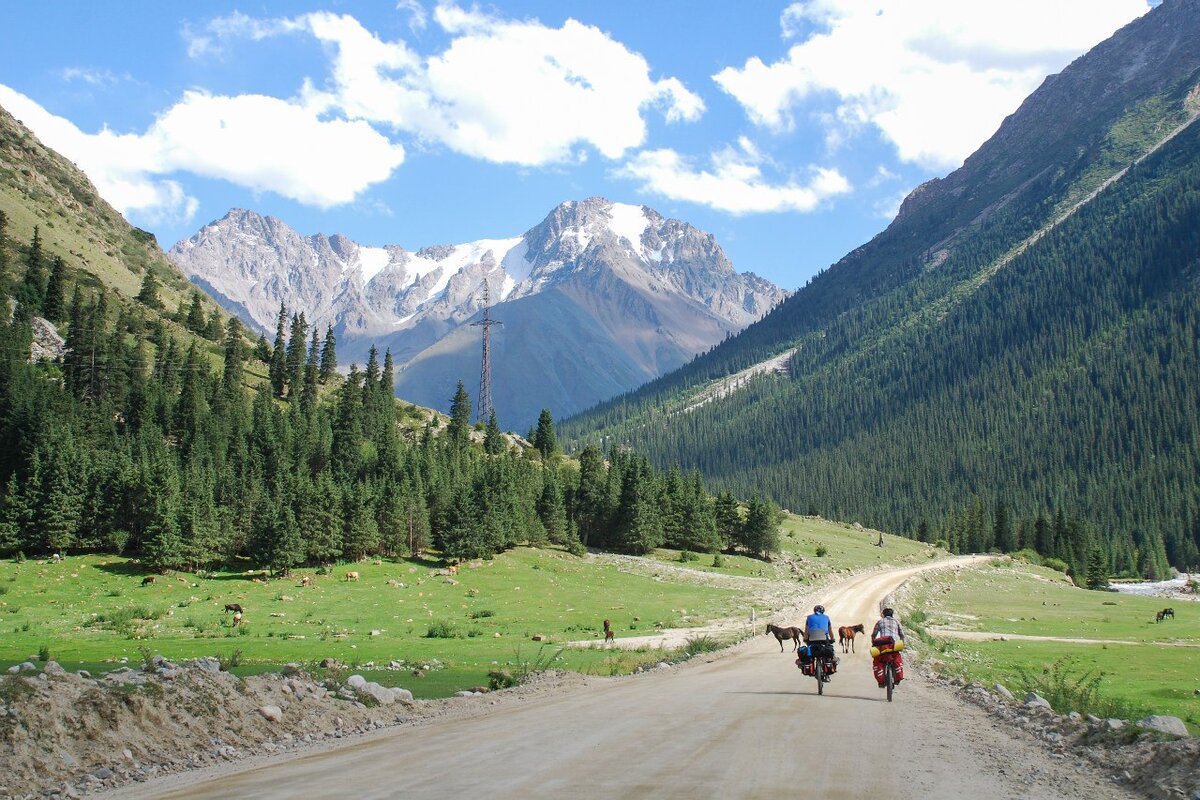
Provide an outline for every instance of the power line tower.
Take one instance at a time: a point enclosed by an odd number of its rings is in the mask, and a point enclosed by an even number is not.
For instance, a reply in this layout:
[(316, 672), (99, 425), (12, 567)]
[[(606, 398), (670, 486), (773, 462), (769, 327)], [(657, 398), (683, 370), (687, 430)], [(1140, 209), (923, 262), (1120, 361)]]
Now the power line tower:
[(478, 420), (486, 423), (493, 408), (491, 392), (490, 335), (491, 326), (504, 324), (490, 317), (489, 287), (486, 278), (483, 283), (483, 319), (470, 324), (482, 328), (482, 357), (480, 387), (478, 398)]

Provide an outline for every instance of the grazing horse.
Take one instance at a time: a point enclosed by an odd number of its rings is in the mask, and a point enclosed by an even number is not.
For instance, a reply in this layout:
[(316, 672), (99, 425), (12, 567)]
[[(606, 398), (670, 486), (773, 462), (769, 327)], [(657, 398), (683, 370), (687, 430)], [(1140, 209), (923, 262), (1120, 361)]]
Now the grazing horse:
[(854, 652), (855, 633), (864, 633), (864, 624), (857, 624), (852, 626), (843, 626), (838, 628), (839, 637), (839, 641), (842, 646), (844, 653)]
[(794, 651), (797, 649), (802, 637), (800, 629), (796, 627), (783, 627), (774, 625), (769, 623), (766, 627), (765, 635), (774, 634), (780, 646), (781, 654), (784, 650), (783, 645), (784, 640), (794, 640)]
[(156, 576), (150, 575), (143, 578), (141, 585), (144, 586), (156, 583)]
[(611, 641), (615, 642), (615, 634), (611, 626), (610, 620), (606, 619), (603, 622), (604, 638), (606, 644)]
[(348, 571), (345, 575), (345, 581), (358, 581), (360, 576), (358, 571)]
[(1175, 615), (1172, 607), (1168, 607), (1156, 613), (1156, 622), (1162, 622), (1165, 618), (1169, 617), (1173, 619)]
[(234, 612), (235, 614), (239, 614), (244, 613), (243, 608), (237, 603), (227, 603), (224, 607), (224, 612)]

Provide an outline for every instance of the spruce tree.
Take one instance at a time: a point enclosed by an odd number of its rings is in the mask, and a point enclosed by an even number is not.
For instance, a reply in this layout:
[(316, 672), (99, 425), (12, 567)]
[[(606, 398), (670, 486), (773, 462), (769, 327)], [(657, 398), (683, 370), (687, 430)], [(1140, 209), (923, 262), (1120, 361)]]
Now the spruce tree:
[(773, 503), (756, 495), (749, 501), (747, 515), (741, 534), (741, 542), (748, 549), (760, 557), (764, 557), (779, 550), (780, 543), (778, 529), (780, 521), (780, 513)]
[(142, 282), (136, 300), (149, 308), (158, 309), (162, 308), (162, 302), (158, 295), (159, 284), (152, 270), (147, 268), (143, 276)]
[(45, 287), (45, 258), (42, 246), (39, 226), (35, 226), (32, 239), (26, 251), (26, 268), (21, 284), (18, 288), (16, 295), (17, 301), (31, 313), (40, 314), (43, 306)]
[(303, 372), (307, 354), (306, 347), (308, 339), (307, 324), (304, 312), (292, 316), (290, 338), (287, 345), (285, 356), (285, 374), (289, 399), (297, 400), (299, 397), (303, 382)]
[(497, 420), (495, 411), (493, 408), (490, 412), (485, 434), (484, 447), (485, 452), (491, 455), (499, 455), (505, 452), (506, 448), (506, 443)]
[(319, 377), (322, 384), (327, 383), (335, 373), (337, 368), (336, 341), (331, 322), (327, 327), (327, 329), (321, 354), (320, 373)]
[(241, 384), (243, 363), (245, 355), (242, 340), (242, 327), (237, 318), (231, 316), (225, 326), (224, 347), (224, 356), (222, 376), (222, 388), (227, 394), (231, 394), (239, 390)]
[(275, 338), (271, 353), (271, 359), (269, 367), (269, 381), (273, 392), (276, 397), (283, 397), (287, 378), (287, 351), (286, 330), (287, 320), (286, 307), (281, 303), (277, 319), (277, 325)]
[(203, 335), (207, 330), (208, 320), (204, 312), (201, 296), (199, 292), (193, 291), (191, 295), (191, 302), (187, 312), (185, 324), (188, 329), (196, 333)]
[(468, 435), (470, 430), (471, 402), (470, 398), (464, 387), (462, 380), (457, 383), (456, 392), (451, 402), (448, 432), (450, 441), (459, 445), (464, 445), (468, 440)]
[(557, 453), (558, 449), (557, 439), (555, 434), (553, 420), (549, 409), (543, 408), (540, 413), (532, 444), (541, 454), (544, 459), (549, 459)]
[(1086, 588), (1093, 590), (1107, 590), (1109, 586), (1109, 573), (1103, 548), (1098, 545), (1093, 545), (1089, 551), (1086, 568)]
[(42, 316), (53, 322), (59, 322), (66, 318), (65, 283), (65, 265), (61, 257), (54, 256), (51, 262), (51, 269), (45, 292), (42, 308)]

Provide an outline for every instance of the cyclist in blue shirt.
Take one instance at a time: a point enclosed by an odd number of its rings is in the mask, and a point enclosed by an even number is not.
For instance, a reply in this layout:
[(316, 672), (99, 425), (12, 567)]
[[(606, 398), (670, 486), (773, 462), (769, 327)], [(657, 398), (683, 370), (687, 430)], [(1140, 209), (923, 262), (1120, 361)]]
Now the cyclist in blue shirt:
[[(831, 618), (826, 615), (823, 605), (814, 606), (814, 612), (807, 617), (804, 628), (804, 638), (812, 656), (818, 658), (834, 659), (836, 664), (836, 656), (833, 646), (834, 636)], [(825, 679), (829, 679), (828, 674)]]

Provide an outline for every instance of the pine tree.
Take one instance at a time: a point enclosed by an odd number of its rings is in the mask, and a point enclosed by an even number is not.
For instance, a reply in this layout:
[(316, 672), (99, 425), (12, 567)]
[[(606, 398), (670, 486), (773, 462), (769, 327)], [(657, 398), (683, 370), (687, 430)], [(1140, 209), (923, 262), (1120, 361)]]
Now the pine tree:
[(459, 445), (466, 445), (470, 428), (471, 404), (470, 398), (464, 387), (463, 383), (460, 379), (457, 384), (456, 392), (451, 402), (448, 432), (450, 441)]
[(714, 510), (716, 530), (720, 548), (727, 551), (731, 549), (739, 541), (742, 522), (737, 501), (729, 491), (720, 491), (717, 496)]
[(747, 549), (761, 557), (765, 557), (779, 550), (780, 543), (778, 529), (780, 521), (780, 511), (769, 501), (756, 496), (749, 501), (747, 515), (741, 534), (741, 542)]
[(287, 355), (286, 328), (287, 320), (286, 307), (281, 303), (277, 321), (276, 335), (271, 353), (271, 359), (269, 367), (269, 382), (276, 397), (283, 397), (287, 378)]
[(1017, 549), (1017, 543), (1016, 534), (1013, 528), (1007, 505), (1002, 497), (997, 497), (995, 505), (993, 531), (993, 540), (997, 548), (1002, 552), (1008, 553), (1013, 552)]
[(208, 320), (205, 314), (200, 293), (193, 291), (191, 295), (191, 302), (187, 314), (185, 324), (188, 329), (194, 332), (202, 335), (206, 332)]
[(17, 302), (33, 313), (40, 314), (43, 306), (45, 286), (44, 265), (45, 258), (42, 246), (39, 226), (35, 226), (32, 239), (26, 253), (26, 270), (16, 294)]
[(158, 295), (159, 284), (152, 270), (147, 268), (144, 274), (138, 295), (135, 299), (150, 309), (162, 309), (162, 302)]
[(245, 354), (242, 339), (242, 327), (237, 318), (231, 316), (225, 326), (223, 371), (222, 376), (222, 387), (227, 394), (231, 394), (239, 390), (242, 378), (242, 371)]
[(557, 453), (558, 447), (553, 420), (549, 409), (543, 408), (540, 413), (534, 438), (532, 444), (541, 454), (544, 459), (549, 459)]
[(328, 324), (321, 355), (320, 370), (320, 382), (325, 385), (332, 377), (335, 373), (337, 368), (336, 339), (333, 331), (332, 324)]
[(287, 346), (285, 356), (285, 372), (288, 397), (294, 400), (298, 399), (303, 382), (303, 372), (307, 354), (306, 347), (308, 339), (307, 324), (304, 312), (292, 316), (291, 325), (291, 334)]
[(600, 531), (605, 527), (608, 518), (607, 487), (608, 476), (600, 449), (594, 445), (589, 445), (581, 451), (579, 461), (580, 465), (578, 487), (574, 497), (573, 521), (577, 528), (581, 542), (585, 546), (599, 539)]
[(1093, 590), (1107, 590), (1109, 586), (1109, 578), (1108, 567), (1103, 550), (1099, 545), (1093, 545), (1088, 554), (1086, 569), (1086, 588)]
[(497, 420), (495, 410), (491, 409), (486, 429), (484, 444), (484, 448), (485, 452), (491, 455), (499, 455), (505, 452), (506, 448), (506, 443)]
[(66, 317), (65, 290), (65, 265), (61, 257), (54, 256), (51, 262), (51, 268), (42, 306), (42, 316), (53, 322), (60, 322)]

